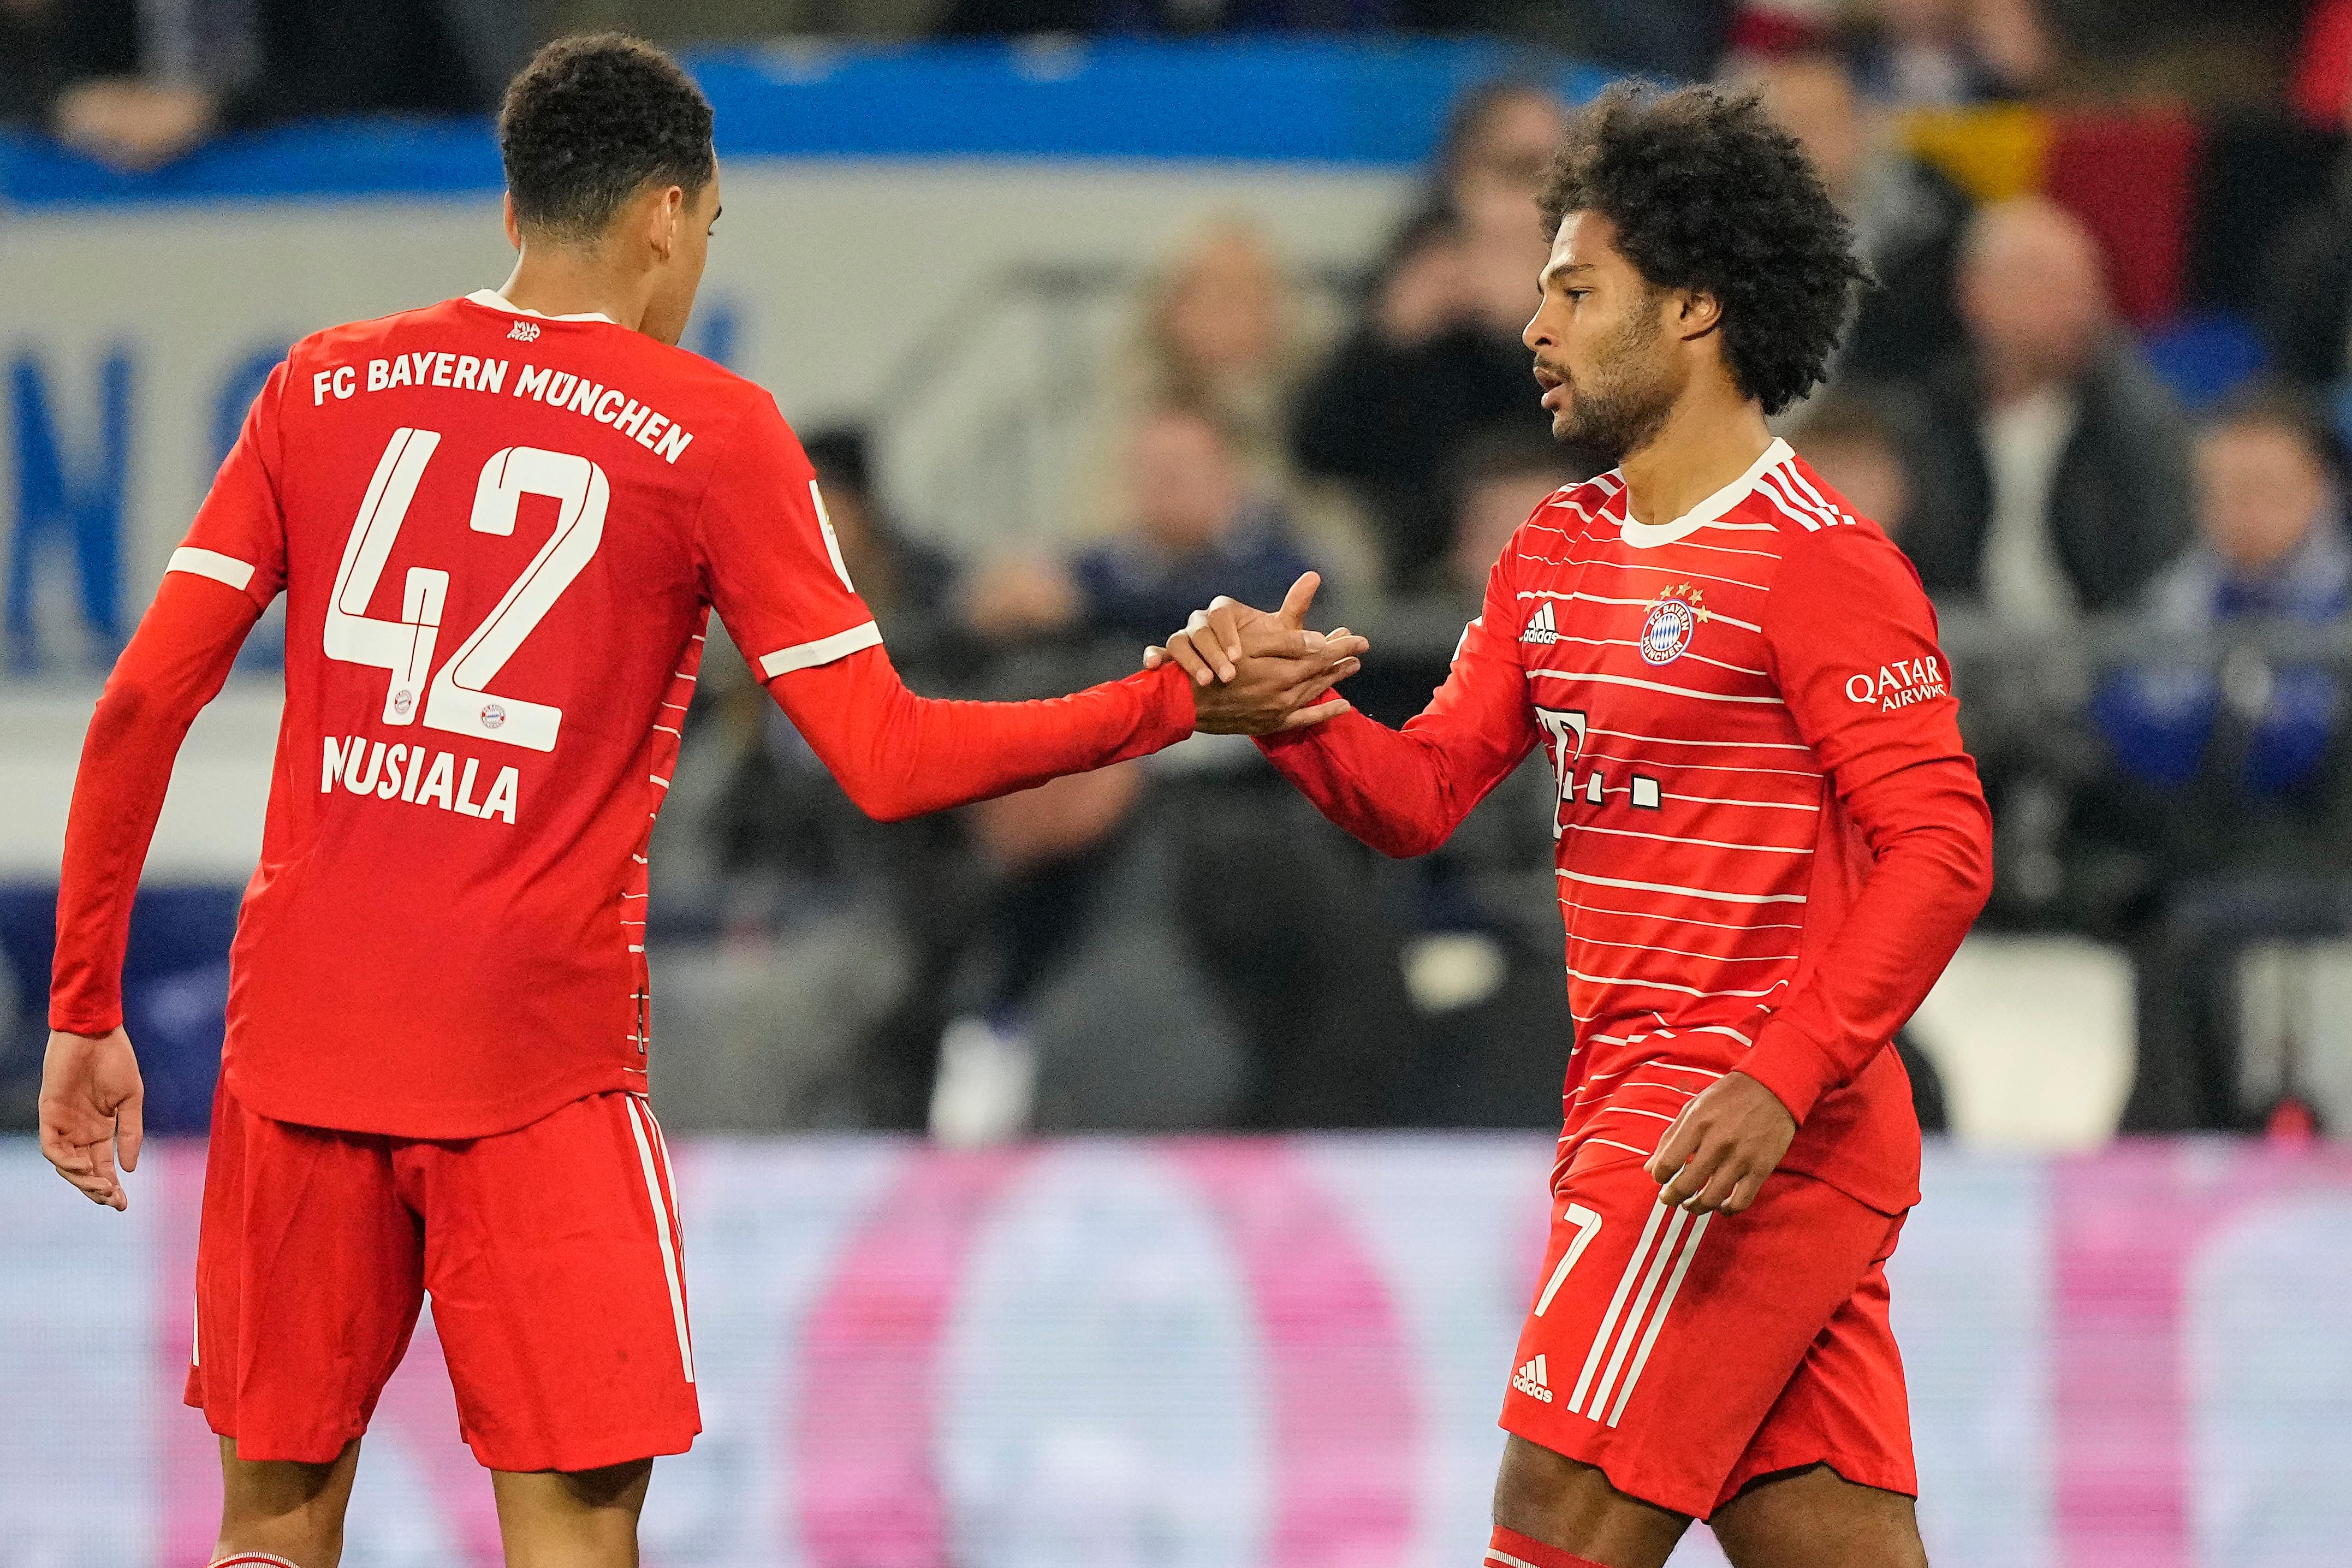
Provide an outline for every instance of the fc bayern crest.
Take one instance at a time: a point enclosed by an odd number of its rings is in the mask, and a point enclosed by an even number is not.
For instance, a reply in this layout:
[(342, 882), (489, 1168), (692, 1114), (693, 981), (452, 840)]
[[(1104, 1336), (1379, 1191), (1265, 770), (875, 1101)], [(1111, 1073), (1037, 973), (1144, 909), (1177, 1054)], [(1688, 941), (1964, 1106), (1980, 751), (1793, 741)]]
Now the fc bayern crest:
[(1668, 589), (1650, 605), (1640, 638), (1640, 652), (1644, 661), (1660, 667), (1680, 658), (1689, 648), (1697, 625), (1709, 619), (1700, 590), (1687, 584)]

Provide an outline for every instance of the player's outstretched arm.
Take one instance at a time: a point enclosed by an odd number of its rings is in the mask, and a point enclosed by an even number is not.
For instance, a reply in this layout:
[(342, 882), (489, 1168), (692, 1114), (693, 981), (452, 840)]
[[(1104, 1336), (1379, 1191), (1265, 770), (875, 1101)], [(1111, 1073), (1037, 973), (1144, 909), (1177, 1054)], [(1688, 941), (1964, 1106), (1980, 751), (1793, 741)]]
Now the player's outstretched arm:
[[(1196, 731), (1196, 688), (1176, 668), (1166, 666), (1060, 698), (1018, 703), (929, 700), (908, 690), (878, 644), (834, 663), (777, 676), (769, 688), (825, 765), (862, 810), (880, 820), (895, 821), (1027, 788), (1064, 774), (1089, 771), (1161, 750)], [(1237, 680), (1271, 727), (1311, 705), (1359, 666), (1361, 638), (1333, 637), (1292, 658), (1255, 659)]]
[(41, 1149), (64, 1177), (96, 1202), (120, 1210), (128, 1206), (118, 1172), (135, 1169), (142, 1132), (142, 1091), (135, 1055), (121, 1027), (121, 973), (133, 898), (179, 747), (197, 711), (217, 693), (260, 610), (250, 595), (208, 577), (172, 570), (112, 672), (94, 710), (77, 774), (61, 869), (48, 1043), (39, 1103)]
[(1271, 614), (1223, 599), (1195, 615), (1165, 647), (1147, 650), (1146, 668), (1174, 661), (1198, 682), (1202, 725), (1255, 734), (1266, 757), (1326, 817), (1381, 853), (1401, 858), (1428, 853), (1443, 844), (1471, 809), (1526, 756), (1537, 739), (1523, 674), (1507, 640), (1486, 630), (1508, 622), (1495, 607), (1509, 595), (1498, 571), (1488, 591), (1488, 614), (1467, 628), (1444, 685), (1425, 710), (1397, 731), (1379, 724), (1339, 699), (1277, 716), (1254, 701), (1237, 675), (1248, 668), (1261, 646), (1303, 633), (1304, 608), (1296, 587), (1281, 612)]
[[(871, 610), (856, 595), (806, 457), (769, 399), (751, 401), (710, 476), (695, 525), (696, 546), (709, 596), (737, 644), (819, 757), (860, 808), (880, 820), (898, 820), (997, 795), (1159, 751), (1195, 732), (1194, 687), (1174, 668), (1160, 668), (1059, 699), (1019, 703), (937, 700), (908, 691), (888, 657)], [(1354, 669), (1361, 639), (1323, 642), (1307, 657), (1252, 670), (1247, 689), (1280, 718), (1307, 705)]]

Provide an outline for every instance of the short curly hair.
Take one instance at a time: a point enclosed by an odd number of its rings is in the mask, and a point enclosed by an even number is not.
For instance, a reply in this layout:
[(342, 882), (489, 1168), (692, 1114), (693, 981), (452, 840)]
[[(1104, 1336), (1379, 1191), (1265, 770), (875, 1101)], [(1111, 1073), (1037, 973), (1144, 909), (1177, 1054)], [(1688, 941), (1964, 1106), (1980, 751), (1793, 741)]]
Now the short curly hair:
[(1700, 85), (1667, 91), (1645, 83), (1622, 82), (1611, 86), (1578, 114), (1547, 179), (1539, 203), (1548, 235), (1571, 212), (1596, 211), (1614, 226), (1617, 247), (1653, 287), (1706, 292), (1719, 301), (1724, 356), (1738, 388), (1778, 415), (1819, 383), (1853, 312), (1857, 289), (1870, 276), (1853, 254), (1852, 231), (1796, 141), (1769, 120), (1753, 93), (1729, 93)]
[(624, 203), (651, 182), (677, 185), (693, 196), (715, 176), (712, 109), (697, 85), (672, 58), (650, 44), (616, 33), (560, 38), (543, 47), (509, 86), (499, 117), (499, 139), (508, 185), (520, 226), (562, 240), (582, 241), (600, 234)]

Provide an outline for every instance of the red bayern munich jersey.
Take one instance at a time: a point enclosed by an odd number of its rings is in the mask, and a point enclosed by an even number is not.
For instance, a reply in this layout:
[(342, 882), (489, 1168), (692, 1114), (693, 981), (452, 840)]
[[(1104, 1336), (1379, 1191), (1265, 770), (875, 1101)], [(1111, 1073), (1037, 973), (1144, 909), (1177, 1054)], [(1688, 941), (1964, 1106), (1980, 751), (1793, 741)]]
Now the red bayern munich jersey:
[(463, 1138), (508, 1131), (585, 1094), (646, 1086), (649, 991), (644, 948), (649, 837), (673, 771), (711, 605), (763, 678), (826, 663), (881, 641), (870, 613), (848, 584), (804, 455), (765, 390), (709, 362), (597, 317), (536, 318), (488, 292), (306, 338), (270, 378), (171, 567), (224, 581), (264, 606), (286, 590), (286, 700), (261, 852), (234, 942), (224, 1074), (241, 1104), (279, 1121), (415, 1137)]
[[(1887, 1213), (1916, 1202), (1919, 1137), (1905, 1068), (1885, 1044), (1933, 982), (1976, 909), (1922, 920), (1909, 950), (1878, 948), (1822, 965), (1874, 858), (1853, 805), (1869, 800), (1879, 816), (1921, 815), (1981, 836), (1982, 808), (1928, 601), (1908, 560), (1777, 439), (1742, 478), (1673, 524), (1630, 520), (1622, 479), (1611, 474), (1549, 497), (1506, 547), (1443, 689), (1400, 739), (1356, 714), (1268, 744), (1268, 755), (1333, 816), (1359, 831), (1383, 816), (1392, 853), (1429, 848), (1538, 743), (1555, 766), (1558, 883), (1575, 1041), (1568, 1071), (1559, 1163), (1646, 1159), (1694, 1093), (1735, 1068), (1757, 1076), (1790, 1103), (1802, 1123), (1783, 1165), (1819, 1175)], [(1397, 812), (1395, 740), (1417, 741), (1437, 764), (1435, 792)], [(1947, 781), (1922, 801), (1887, 810), (1889, 780)]]

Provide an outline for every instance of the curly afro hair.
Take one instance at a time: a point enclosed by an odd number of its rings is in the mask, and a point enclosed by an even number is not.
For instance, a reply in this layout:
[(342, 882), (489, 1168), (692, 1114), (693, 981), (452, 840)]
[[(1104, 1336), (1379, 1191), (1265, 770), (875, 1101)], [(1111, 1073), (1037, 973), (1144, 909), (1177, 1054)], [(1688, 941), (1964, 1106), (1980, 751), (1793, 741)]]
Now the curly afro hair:
[(712, 109), (696, 84), (672, 58), (649, 44), (616, 33), (560, 38), (543, 47), (508, 87), (499, 119), (499, 138), (508, 184), (519, 224), (532, 232), (576, 243), (599, 235), (623, 204), (650, 183), (678, 185), (692, 196), (715, 176)]
[(1643, 83), (1621, 81), (1605, 90), (1578, 115), (1548, 177), (1539, 205), (1549, 235), (1569, 213), (1590, 210), (1606, 216), (1615, 228), (1617, 247), (1653, 287), (1709, 293), (1720, 303), (1724, 356), (1738, 388), (1778, 415), (1818, 383), (1843, 334), (1867, 272), (1853, 255), (1851, 228), (1795, 140), (1771, 122), (1753, 94), (1728, 94), (1702, 85), (1666, 91)]

